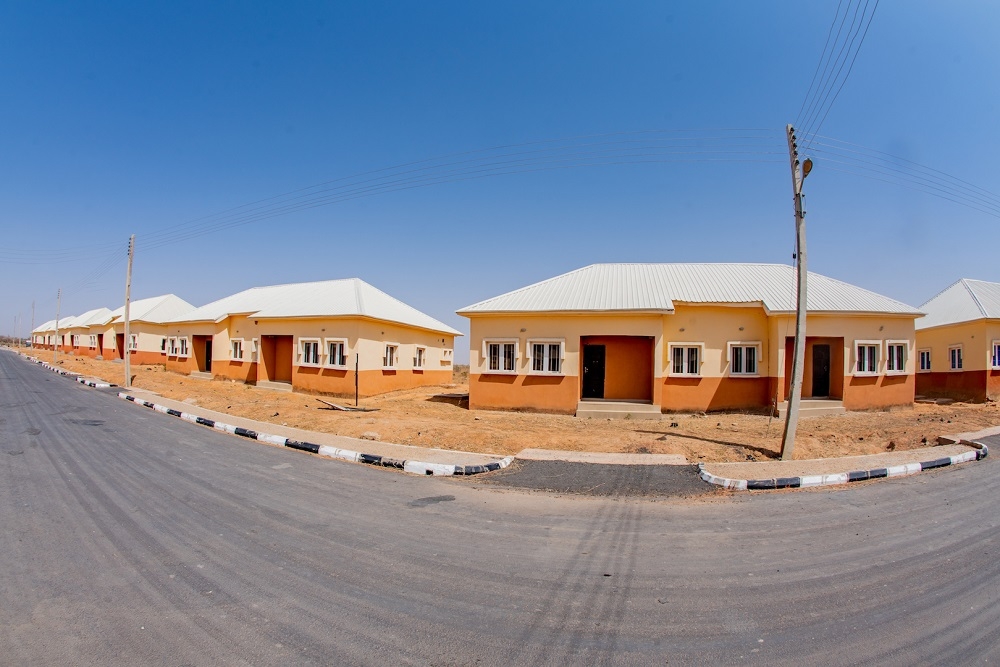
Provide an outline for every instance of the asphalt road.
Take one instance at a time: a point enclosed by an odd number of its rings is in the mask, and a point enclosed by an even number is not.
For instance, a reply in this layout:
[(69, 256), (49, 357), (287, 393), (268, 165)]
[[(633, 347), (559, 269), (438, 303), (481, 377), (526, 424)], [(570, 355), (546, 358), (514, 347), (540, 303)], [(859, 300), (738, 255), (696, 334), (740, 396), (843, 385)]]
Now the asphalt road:
[(851, 488), (663, 500), (555, 495), (404, 474), (331, 461), (218, 433), (137, 407), (0, 352), (0, 660), (3, 664), (382, 665), (974, 664), (1000, 657), (1000, 500), (997, 459)]

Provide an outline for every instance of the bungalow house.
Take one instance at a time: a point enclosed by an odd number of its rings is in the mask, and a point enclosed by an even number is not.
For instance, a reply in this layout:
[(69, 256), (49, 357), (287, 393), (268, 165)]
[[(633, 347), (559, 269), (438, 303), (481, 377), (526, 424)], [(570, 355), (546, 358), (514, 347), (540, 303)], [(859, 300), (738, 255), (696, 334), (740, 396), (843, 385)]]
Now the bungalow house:
[(107, 308), (100, 308), (86, 312), (79, 316), (75, 317), (67, 327), (67, 334), (70, 338), (70, 342), (73, 354), (91, 357), (97, 357), (102, 354), (103, 338), (99, 330), (111, 320), (111, 311)]
[(916, 321), (916, 344), (918, 359), (916, 382), (916, 394), (925, 396), (943, 397), (980, 402), (988, 400), (1000, 400), (1000, 283), (963, 279), (953, 284), (920, 307), (927, 314)]
[[(470, 319), (470, 408), (528, 410), (575, 414), (590, 401), (621, 401), (652, 406), (657, 411), (774, 410), (788, 394), (795, 325), (795, 271), (791, 266), (755, 264), (600, 264), (585, 267), (463, 308), (457, 312)], [(821, 275), (810, 273), (803, 397), (837, 400), (845, 409), (860, 410), (912, 404), (914, 395), (914, 321), (919, 311), (898, 301)]]
[(48, 321), (37, 327), (33, 330), (33, 346), (43, 349), (52, 350), (58, 347), (59, 351), (70, 353), (72, 350), (71, 340), (67, 332), (67, 328), (75, 321), (76, 317), (65, 317), (59, 319), (58, 324), (55, 319)]
[(198, 373), (255, 384), (348, 396), (356, 393), (367, 396), (395, 390), (451, 382), (454, 341), (459, 332), (356, 278), (252, 288), (208, 304), (169, 321), (167, 342), (167, 369), (185, 373)]
[[(167, 294), (154, 297), (132, 301), (130, 305), (130, 340), (127, 347), (130, 353), (130, 361), (141, 365), (166, 364), (167, 321), (193, 310), (195, 306), (172, 294)], [(103, 355), (105, 359), (123, 359), (126, 348), (124, 325), (124, 305), (111, 313), (108, 320), (101, 328), (104, 348)]]

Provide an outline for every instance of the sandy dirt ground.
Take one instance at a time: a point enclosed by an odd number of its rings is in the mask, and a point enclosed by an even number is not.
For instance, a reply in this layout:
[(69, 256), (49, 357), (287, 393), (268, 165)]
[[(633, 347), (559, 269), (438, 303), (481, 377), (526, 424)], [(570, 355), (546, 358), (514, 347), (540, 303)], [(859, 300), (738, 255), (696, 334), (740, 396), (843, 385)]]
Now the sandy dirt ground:
[[(527, 447), (578, 451), (681, 454), (691, 462), (731, 462), (774, 459), (779, 456), (782, 422), (765, 416), (739, 413), (666, 414), (661, 421), (578, 419), (572, 416), (467, 410), (467, 403), (453, 396), (468, 393), (468, 367), (458, 367), (452, 385), (396, 392), (360, 400), (360, 405), (377, 411), (362, 413), (330, 410), (311, 394), (274, 392), (226, 380), (203, 380), (168, 372), (158, 366), (133, 366), (134, 386), (210, 409), (262, 421), (353, 437), (373, 431), (385, 442), (505, 455), (514, 454)], [(1000, 410), (995, 403), (953, 405), (922, 404), (886, 412), (859, 412), (800, 420), (794, 458), (803, 459), (870, 454), (936, 445), (937, 435), (971, 431), (1000, 424)], [(124, 381), (122, 363), (59, 354), (59, 366), (119, 384)], [(352, 404), (354, 399), (320, 397), (335, 403)], [(39, 351), (38, 357), (51, 363), (52, 352)]]

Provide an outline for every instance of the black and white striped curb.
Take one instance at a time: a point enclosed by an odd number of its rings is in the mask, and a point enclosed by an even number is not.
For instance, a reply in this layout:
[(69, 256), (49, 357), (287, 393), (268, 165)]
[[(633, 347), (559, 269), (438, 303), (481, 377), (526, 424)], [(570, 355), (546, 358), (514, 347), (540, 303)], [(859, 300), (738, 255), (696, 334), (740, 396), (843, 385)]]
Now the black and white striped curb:
[(99, 382), (88, 380), (83, 377), (78, 373), (59, 368), (33, 357), (27, 356), (25, 358), (39, 365), (46, 369), (61, 375), (74, 378), (78, 382), (87, 386), (95, 388), (109, 388), (118, 386), (112, 383)]
[(404, 460), (352, 451), (331, 446), (293, 440), (282, 436), (260, 433), (173, 409), (130, 395), (125, 392), (119, 392), (118, 397), (161, 413), (177, 417), (189, 422), (201, 425), (231, 434), (271, 444), (307, 452), (333, 459), (397, 469), (410, 473), (421, 475), (448, 476), (469, 476), (502, 469), (510, 465), (514, 458), (510, 456), (497, 461), (482, 465), (453, 465)]
[(988, 447), (978, 442), (964, 442), (960, 443), (976, 448), (972, 451), (919, 463), (912, 463), (869, 470), (834, 474), (748, 480), (740, 480), (721, 477), (706, 471), (704, 463), (699, 463), (699, 476), (706, 482), (731, 490), (768, 490), (788, 488), (802, 488), (844, 484), (875, 479), (911, 475), (924, 471), (984, 459), (988, 456)]

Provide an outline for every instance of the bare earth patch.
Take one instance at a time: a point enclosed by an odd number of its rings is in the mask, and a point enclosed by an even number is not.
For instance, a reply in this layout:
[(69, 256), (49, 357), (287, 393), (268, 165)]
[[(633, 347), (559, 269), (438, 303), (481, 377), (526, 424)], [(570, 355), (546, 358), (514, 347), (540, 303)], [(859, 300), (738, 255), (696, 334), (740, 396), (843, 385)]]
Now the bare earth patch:
[[(510, 455), (526, 448), (622, 453), (682, 454), (691, 462), (734, 462), (777, 458), (783, 423), (765, 416), (738, 413), (668, 414), (660, 421), (578, 419), (571, 416), (508, 412), (472, 411), (458, 398), (443, 396), (468, 393), (467, 367), (457, 367), (453, 385), (403, 391), (360, 400), (360, 406), (378, 410), (367, 414), (330, 410), (311, 394), (274, 392), (225, 380), (202, 380), (165, 371), (161, 366), (133, 366), (134, 386), (214, 410), (266, 422), (353, 437), (374, 431), (382, 441), (464, 451)], [(955, 403), (947, 406), (927, 404), (885, 412), (858, 412), (800, 420), (794, 458), (799, 459), (860, 455), (912, 449), (936, 444), (937, 435), (972, 431), (1000, 424), (1000, 411), (996, 403), (978, 404)], [(59, 366), (119, 384), (124, 382), (122, 363), (59, 355)], [(331, 402), (352, 405), (353, 399), (323, 397)], [(51, 363), (51, 351), (36, 355)]]

